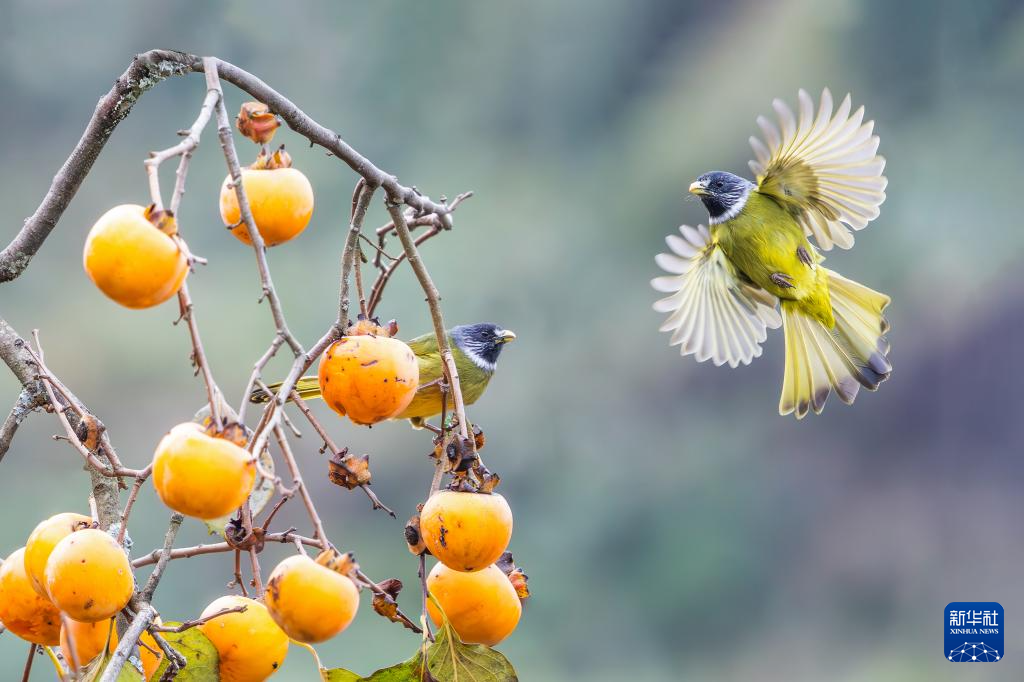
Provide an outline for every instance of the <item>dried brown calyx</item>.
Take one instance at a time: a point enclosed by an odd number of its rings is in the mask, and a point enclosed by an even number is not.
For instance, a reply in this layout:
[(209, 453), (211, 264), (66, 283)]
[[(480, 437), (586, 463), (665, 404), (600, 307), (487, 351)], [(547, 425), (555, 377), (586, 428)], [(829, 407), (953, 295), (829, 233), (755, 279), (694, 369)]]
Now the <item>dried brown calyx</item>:
[[(404, 529), (404, 534), (408, 549), (413, 555), (430, 554), (423, 540), (420, 528), (420, 514), (418, 510), (408, 521)], [(422, 510), (422, 503), (417, 509)]]
[(357, 336), (361, 335), (376, 336), (380, 336), (390, 338), (396, 336), (399, 330), (397, 321), (393, 319), (383, 325), (377, 317), (369, 318), (364, 314), (360, 313), (356, 322), (350, 325), (344, 334), (347, 336)]
[(511, 552), (504, 552), (495, 564), (509, 579), (521, 601), (527, 599), (530, 595), (528, 583), (528, 577), (521, 567), (516, 566), (513, 556)]
[(169, 210), (157, 209), (155, 204), (150, 204), (144, 211), (145, 218), (158, 229), (165, 234), (172, 237), (177, 235), (178, 231), (176, 220), (173, 213)]
[(359, 583), (357, 573), (359, 569), (359, 565), (355, 559), (355, 555), (351, 552), (345, 552), (343, 553), (332, 547), (333, 548), (322, 551), (317, 557), (315, 561), (319, 564), (342, 575), (346, 576), (353, 580), (358, 587)]
[(362, 485), (369, 485), (373, 479), (369, 468), (369, 454), (358, 456), (349, 453), (347, 447), (341, 451), (332, 455), (328, 462), (328, 478), (332, 483), (351, 490)]
[(248, 168), (252, 170), (273, 170), (292, 167), (292, 158), (285, 148), (283, 144), (275, 151), (270, 153), (264, 149), (257, 156), (256, 160)]
[(268, 106), (260, 102), (251, 101), (243, 103), (236, 119), (236, 126), (243, 135), (257, 144), (268, 144), (272, 139), (277, 129), (281, 124), (275, 115), (271, 113)]

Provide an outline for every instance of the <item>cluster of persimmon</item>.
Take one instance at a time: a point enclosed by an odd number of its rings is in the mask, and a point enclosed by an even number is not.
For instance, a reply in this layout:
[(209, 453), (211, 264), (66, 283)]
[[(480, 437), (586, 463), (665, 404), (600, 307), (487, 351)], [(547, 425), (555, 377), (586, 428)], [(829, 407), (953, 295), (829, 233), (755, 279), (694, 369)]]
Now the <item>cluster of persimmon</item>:
[[(97, 529), (92, 517), (65, 511), (40, 522), (29, 536), (25, 545), (9, 555), (0, 568), (0, 620), (9, 631), (27, 641), (44, 646), (62, 646), (66, 660), (83, 664), (96, 657), (107, 643), (112, 649), (116, 644), (116, 633), (111, 626), (112, 619), (128, 604), (135, 587), (131, 566), (126, 553), (110, 534)], [(144, 650), (142, 660), (148, 676), (153, 673), (159, 663), (158, 655)], [(155, 642), (151, 642), (153, 651), (158, 652)], [(70, 642), (74, 642), (75, 652), (71, 651)]]
[[(191, 258), (188, 248), (178, 231), (174, 214), (151, 204), (147, 207), (133, 204), (123, 204), (110, 209), (97, 220), (88, 234), (83, 255), (84, 268), (90, 278), (105, 295), (121, 305), (136, 309), (154, 307), (177, 294), (189, 271)], [(242, 171), (242, 184), (256, 227), (267, 246), (275, 246), (296, 238), (307, 226), (313, 213), (314, 199), (311, 183), (302, 172), (292, 167), (292, 159), (282, 146), (271, 154), (267, 146), (279, 123), (263, 104), (246, 103), (238, 117), (239, 129), (262, 146), (256, 161)], [(219, 202), (221, 216), (225, 225), (240, 242), (251, 244), (247, 227), (241, 215), (233, 181), (229, 174), (222, 184)]]
[[(118, 638), (113, 619), (130, 603), (136, 584), (125, 548), (89, 516), (68, 512), (45, 519), (0, 567), (0, 620), (11, 633), (41, 646), (60, 646), (67, 664), (82, 668), (106, 651), (114, 651)], [(487, 474), (471, 485), (468, 467), (449, 463), (454, 485), (431, 496), (405, 529), (410, 549), (416, 555), (431, 554), (439, 560), (426, 579), (429, 617), (440, 627), (446, 620), (464, 642), (495, 645), (516, 628), (527, 589), (525, 576), (506, 552), (512, 531), (513, 517), (506, 499), (493, 491), (498, 479)], [(353, 556), (331, 548), (313, 558), (303, 553), (284, 559), (270, 573), (265, 594), (258, 600), (230, 594), (217, 598), (202, 613), (198, 627), (218, 651), (221, 680), (264, 680), (278, 670), (287, 656), (290, 639), (308, 644), (326, 641), (348, 628), (358, 612), (361, 579)], [(209, 416), (174, 426), (157, 444), (152, 461), (152, 480), (157, 495), (167, 507), (186, 516), (208, 521), (234, 515), (249, 499), (257, 480), (259, 458), (247, 449), (252, 432), (238, 422), (216, 423)], [(159, 305), (179, 292), (193, 262), (172, 213), (159, 207), (125, 204), (110, 209), (92, 226), (85, 244), (84, 267), (89, 277), (105, 295), (123, 306), (136, 309)], [(359, 425), (371, 425), (402, 416), (415, 398), (421, 379), (418, 359), (409, 346), (395, 337), (398, 326), (361, 318), (321, 355), (316, 386), (330, 409)], [(312, 187), (282, 146), (272, 152), (267, 147), (280, 123), (264, 104), (245, 103), (236, 121), (240, 131), (261, 147), (255, 162), (242, 171), (241, 184), (255, 224), (266, 246), (276, 246), (297, 237), (309, 224), (314, 204)], [(349, 488), (370, 483), (368, 457), (346, 456), (347, 450), (332, 457), (330, 479)], [(252, 244), (231, 176), (220, 187), (220, 214), (225, 225), (240, 242)], [(140, 650), (146, 680), (151, 679), (161, 662), (161, 652), (151, 635), (143, 634)], [(392, 620), (399, 583), (375, 589), (374, 609), (384, 614), (389, 595)], [(484, 445), (477, 430), (474, 451)], [(442, 432), (435, 443), (450, 442)]]

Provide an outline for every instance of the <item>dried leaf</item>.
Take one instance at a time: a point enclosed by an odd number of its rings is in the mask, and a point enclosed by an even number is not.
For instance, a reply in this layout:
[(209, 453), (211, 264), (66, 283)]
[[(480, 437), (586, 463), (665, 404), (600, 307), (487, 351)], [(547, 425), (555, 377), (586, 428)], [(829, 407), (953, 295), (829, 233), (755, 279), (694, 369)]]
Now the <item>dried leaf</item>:
[(265, 144), (270, 142), (280, 124), (276, 116), (270, 112), (268, 106), (258, 101), (244, 102), (236, 119), (236, 126), (241, 133), (251, 140), (259, 144)]
[[(186, 666), (180, 670), (175, 678), (176, 682), (195, 682), (218, 679), (219, 654), (213, 644), (202, 632), (200, 628), (194, 627), (179, 633), (167, 632), (162, 634), (168, 643), (186, 659)], [(151, 679), (159, 681), (169, 665), (166, 656)], [(180, 623), (167, 623), (168, 626), (176, 626)]]
[(358, 456), (351, 454), (346, 449), (331, 456), (329, 460), (328, 478), (332, 483), (351, 490), (361, 485), (369, 485), (373, 479), (369, 468), (369, 455)]

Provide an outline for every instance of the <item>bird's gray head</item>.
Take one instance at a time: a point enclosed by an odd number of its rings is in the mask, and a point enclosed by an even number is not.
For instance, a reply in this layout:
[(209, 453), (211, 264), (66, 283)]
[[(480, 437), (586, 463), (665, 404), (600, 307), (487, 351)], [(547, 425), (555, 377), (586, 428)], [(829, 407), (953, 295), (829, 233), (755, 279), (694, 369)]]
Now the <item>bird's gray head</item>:
[(469, 325), (460, 325), (452, 328), (450, 332), (453, 341), (477, 366), (489, 372), (493, 372), (498, 358), (505, 344), (515, 340), (516, 336), (512, 331), (504, 329), (497, 325), (489, 323), (480, 323)]
[(745, 205), (750, 192), (756, 186), (748, 180), (727, 172), (713, 171), (702, 175), (690, 185), (689, 192), (699, 197), (709, 213), (711, 223), (715, 224), (727, 221), (738, 215)]

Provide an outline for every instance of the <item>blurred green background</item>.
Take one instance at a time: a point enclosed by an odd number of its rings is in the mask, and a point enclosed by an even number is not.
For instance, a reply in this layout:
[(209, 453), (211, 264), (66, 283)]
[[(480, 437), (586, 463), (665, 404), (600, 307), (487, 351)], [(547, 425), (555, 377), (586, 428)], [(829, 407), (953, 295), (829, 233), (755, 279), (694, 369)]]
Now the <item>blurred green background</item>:
[[(1024, 639), (1020, 540), (1024, 306), (1020, 212), (1024, 54), (1024, 7), (1018, 2), (795, 0), (776, 2), (587, 1), (455, 2), (196, 2), (128, 3), (10, 0), (0, 4), (0, 88), (5, 94), (0, 198), (5, 244), (33, 211), (102, 95), (136, 52), (161, 46), (220, 56), (257, 74), (391, 173), (433, 195), (477, 192), (457, 213), (456, 228), (423, 248), (451, 323), (493, 320), (518, 332), (485, 399), (470, 414), (488, 432), (487, 458), (517, 516), (512, 547), (534, 590), (519, 628), (501, 647), (526, 680), (953, 680), (964, 673), (941, 658), (942, 607), (952, 600), (999, 600), (1009, 612), (1005, 662), (972, 672), (973, 679), (1021, 679)], [(867, 106), (888, 161), (888, 201), (852, 251), (829, 253), (829, 266), (892, 295), (894, 377), (879, 391), (800, 422), (775, 414), (783, 362), (781, 334), (770, 337), (762, 360), (732, 371), (680, 357), (656, 328), (653, 256), (679, 223), (706, 220), (700, 203), (683, 201), (687, 183), (708, 169), (745, 173), (755, 116), (803, 86), (816, 95), (824, 85)], [(81, 272), (81, 247), (92, 221), (113, 204), (148, 202), (142, 160), (192, 122), (204, 93), (202, 78), (168, 80), (146, 95), (115, 134), (68, 211), (25, 275), (0, 289), (1, 312), (23, 335), (39, 327), (50, 367), (106, 421), (125, 464), (142, 467), (165, 430), (191, 416), (205, 398), (173, 303), (134, 313), (105, 300)], [(417, 611), (415, 565), (402, 540), (402, 523), (429, 487), (428, 437), (399, 423), (359, 429), (317, 405), (338, 442), (372, 455), (375, 489), (401, 520), (371, 510), (364, 497), (329, 485), (317, 439), (306, 429), (298, 453), (334, 542), (356, 553), (369, 575), (404, 579), (403, 607)], [(211, 262), (189, 279), (211, 366), (236, 404), (253, 363), (273, 336), (268, 309), (258, 305), (253, 256), (222, 229), (215, 199), (225, 168), (211, 128), (192, 164), (180, 225), (193, 250)], [(310, 345), (334, 316), (340, 246), (354, 174), (286, 130), (278, 135), (313, 182), (318, 202), (311, 226), (298, 240), (270, 252), (270, 262), (293, 332)], [(18, 548), (37, 521), (60, 510), (84, 510), (88, 479), (70, 448), (49, 438), (59, 429), (53, 417), (33, 415), (2, 464), (2, 553)], [(353, 628), (319, 649), (325, 662), (366, 673), (412, 654), (417, 637), (373, 615), (366, 602)], [(165, 618), (191, 618), (224, 590), (232, 569), (228, 554), (173, 563), (155, 599)], [(389, 289), (380, 313), (399, 319), (407, 338), (430, 328), (414, 279), (404, 270)], [(160, 544), (169, 513), (146, 486), (130, 528), (139, 555)], [(0, 638), (1, 677), (12, 680), (24, 661), (25, 644), (7, 633)], [(314, 679), (309, 655), (294, 646), (277, 680)], [(308, 529), (299, 503), (286, 505), (280, 524)], [(178, 545), (205, 541), (202, 524), (188, 521)], [(13, 377), (0, 371), (4, 411), (18, 393)], [(291, 548), (270, 546), (262, 556), (267, 570)], [(384, 207), (376, 201), (367, 225), (385, 223)], [(229, 87), (229, 111), (246, 98)], [(32, 679), (51, 679), (41, 659)]]

